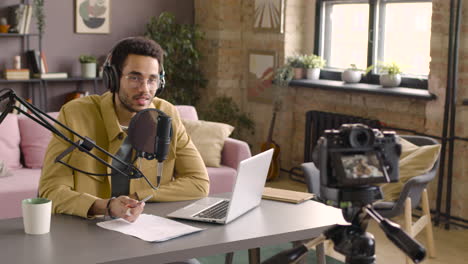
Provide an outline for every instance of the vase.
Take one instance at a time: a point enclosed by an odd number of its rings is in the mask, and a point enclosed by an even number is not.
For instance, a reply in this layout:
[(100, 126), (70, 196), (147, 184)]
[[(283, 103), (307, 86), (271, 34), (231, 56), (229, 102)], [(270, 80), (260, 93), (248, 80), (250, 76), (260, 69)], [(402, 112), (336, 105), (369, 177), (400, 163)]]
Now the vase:
[(350, 70), (346, 70), (342, 72), (341, 77), (343, 82), (348, 83), (359, 83), (362, 77), (362, 72), (360, 71)]
[(8, 33), (8, 31), (10, 27), (10, 25), (0, 25), (0, 33)]
[(95, 78), (96, 76), (96, 63), (81, 63), (81, 69), (82, 77), (85, 78)]
[(320, 68), (311, 68), (307, 69), (306, 75), (307, 79), (312, 80), (318, 80), (320, 76)]
[(302, 68), (293, 68), (294, 70), (294, 79), (303, 79), (304, 73), (304, 69)]
[(401, 81), (401, 75), (399, 74), (382, 74), (384, 75), (380, 75), (379, 79), (380, 83), (383, 87), (397, 87), (400, 85)]

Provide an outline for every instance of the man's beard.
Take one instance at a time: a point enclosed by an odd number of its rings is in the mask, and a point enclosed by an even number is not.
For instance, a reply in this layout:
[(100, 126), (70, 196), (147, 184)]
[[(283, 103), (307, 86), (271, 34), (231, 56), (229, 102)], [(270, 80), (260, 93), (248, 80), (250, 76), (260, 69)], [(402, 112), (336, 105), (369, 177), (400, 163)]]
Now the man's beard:
[[(128, 101), (132, 101), (133, 98), (129, 98), (126, 94), (122, 94), (119, 92), (117, 92), (119, 100), (120, 100), (122, 106), (128, 111), (132, 113), (136, 113), (140, 111), (141, 110), (137, 110), (132, 107), (130, 102)], [(152, 97), (150, 94), (148, 104), (149, 107), (149, 104), (155, 96), (153, 95)], [(139, 95), (137, 96), (141, 96), (143, 95)]]

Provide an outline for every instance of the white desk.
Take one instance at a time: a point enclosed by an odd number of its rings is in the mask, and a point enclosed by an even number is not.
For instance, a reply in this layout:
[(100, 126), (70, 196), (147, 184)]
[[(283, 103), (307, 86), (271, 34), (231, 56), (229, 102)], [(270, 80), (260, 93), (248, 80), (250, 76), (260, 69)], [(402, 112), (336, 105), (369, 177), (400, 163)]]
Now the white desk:
[[(84, 263), (163, 263), (254, 248), (316, 237), (331, 225), (338, 223), (345, 223), (340, 210), (312, 201), (308, 201), (298, 205), (274, 201), (262, 200), (261, 206), (256, 208), (227, 225), (221, 225), (188, 221), (180, 221), (188, 224), (207, 229), (200, 232), (160, 243), (150, 243), (117, 232), (106, 230), (97, 226), (96, 222), (101, 220), (86, 220), (75, 216), (59, 215), (52, 215), (51, 233), (43, 235), (28, 235), (24, 234), (22, 218), (0, 220), (0, 249), (1, 263), (42, 263), (46, 264), (58, 263), (65, 264)], [(191, 202), (191, 200), (182, 202), (146, 204), (145, 213), (163, 216)]]

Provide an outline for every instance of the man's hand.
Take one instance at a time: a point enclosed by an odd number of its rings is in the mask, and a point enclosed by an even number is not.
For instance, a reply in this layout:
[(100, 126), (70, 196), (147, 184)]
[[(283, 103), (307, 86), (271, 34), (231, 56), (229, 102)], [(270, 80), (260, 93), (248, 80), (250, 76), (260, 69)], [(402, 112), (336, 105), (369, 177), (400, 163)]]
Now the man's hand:
[(145, 204), (144, 202), (140, 202), (127, 196), (119, 196), (111, 201), (109, 205), (110, 212), (111, 216), (121, 218), (125, 220), (130, 222), (134, 222), (139, 216), (143, 212)]

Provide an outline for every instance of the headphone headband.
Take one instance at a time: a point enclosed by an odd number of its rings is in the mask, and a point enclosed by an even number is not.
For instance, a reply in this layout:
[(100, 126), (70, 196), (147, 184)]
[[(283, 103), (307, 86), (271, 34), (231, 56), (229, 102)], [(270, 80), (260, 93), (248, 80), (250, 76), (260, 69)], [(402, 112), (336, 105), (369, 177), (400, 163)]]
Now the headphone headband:
[[(105, 87), (113, 93), (118, 91), (120, 87), (120, 76), (119, 71), (116, 66), (111, 63), (112, 57), (115, 50), (121, 43), (127, 40), (134, 39), (136, 37), (128, 37), (121, 40), (114, 45), (108, 54), (105, 61), (103, 65), (103, 79)], [(158, 59), (159, 67), (160, 65), (159, 78), (160, 76), (159, 86), (156, 92), (156, 96), (160, 95), (163, 91), (165, 86), (165, 73), (163, 64)]]

